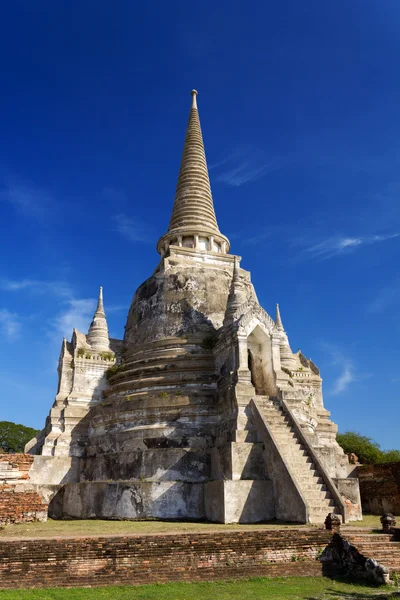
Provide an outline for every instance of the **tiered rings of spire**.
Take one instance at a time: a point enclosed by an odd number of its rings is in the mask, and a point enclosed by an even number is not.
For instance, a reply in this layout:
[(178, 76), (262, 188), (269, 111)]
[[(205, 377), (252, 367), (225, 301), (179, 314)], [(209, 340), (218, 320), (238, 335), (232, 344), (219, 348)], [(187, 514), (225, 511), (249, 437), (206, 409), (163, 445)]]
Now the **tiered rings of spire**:
[(229, 252), (229, 240), (219, 230), (215, 214), (202, 135), (197, 105), (197, 90), (192, 90), (192, 101), (175, 197), (173, 209), (167, 233), (158, 240), (157, 251), (164, 257), (170, 245), (195, 249), (199, 251), (225, 253)]
[(103, 288), (100, 287), (97, 307), (87, 335), (87, 343), (94, 349), (100, 351), (106, 351), (110, 349), (108, 328), (103, 303)]

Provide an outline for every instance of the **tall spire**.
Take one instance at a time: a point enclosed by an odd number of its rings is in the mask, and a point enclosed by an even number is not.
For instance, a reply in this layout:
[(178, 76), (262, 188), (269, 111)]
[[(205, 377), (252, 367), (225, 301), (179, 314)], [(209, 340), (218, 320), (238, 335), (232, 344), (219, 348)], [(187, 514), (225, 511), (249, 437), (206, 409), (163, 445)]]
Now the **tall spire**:
[(103, 288), (100, 287), (97, 307), (86, 338), (89, 345), (95, 350), (109, 350), (109, 339), (108, 328), (103, 303)]
[(240, 261), (240, 257), (236, 256), (234, 258), (234, 264), (233, 275), (225, 313), (224, 321), (224, 325), (225, 325), (233, 321), (238, 310), (243, 304), (246, 300), (246, 290), (240, 277), (239, 267)]
[(295, 369), (297, 365), (297, 362), (292, 352), (288, 338), (283, 326), (280, 313), (279, 304), (276, 304), (276, 316), (275, 325), (277, 330), (280, 334), (280, 352), (281, 364), (286, 367), (290, 369)]
[(280, 314), (279, 305), (277, 302), (276, 307), (276, 319), (275, 321), (276, 327), (278, 330), (279, 331), (284, 331)]
[(170, 245), (175, 245), (195, 248), (201, 250), (226, 253), (229, 249), (229, 240), (220, 233), (215, 214), (209, 178), (197, 104), (197, 90), (192, 90), (192, 101), (178, 180), (172, 214), (167, 232), (158, 242), (157, 249), (161, 254), (165, 253)]

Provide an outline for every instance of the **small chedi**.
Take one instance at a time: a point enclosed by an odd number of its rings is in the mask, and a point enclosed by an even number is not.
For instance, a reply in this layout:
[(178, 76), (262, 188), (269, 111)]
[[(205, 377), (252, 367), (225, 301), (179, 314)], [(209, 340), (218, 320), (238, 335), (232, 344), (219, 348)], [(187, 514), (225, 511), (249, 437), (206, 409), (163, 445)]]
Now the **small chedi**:
[(260, 306), (249, 272), (241, 267), (241, 257), (230, 253), (230, 242), (217, 225), (196, 99), (194, 90), (174, 203), (168, 229), (156, 244), (161, 259), (154, 273), (137, 289), (130, 307), (122, 341), (109, 337), (101, 287), (97, 308), (87, 335), (74, 329), (71, 342), (63, 341), (58, 370), (59, 378), (58, 392), (42, 433), (27, 445), (26, 452), (36, 455), (31, 480), (51, 496), (50, 515), (54, 517), (132, 519), (140, 518), (203, 519), (219, 522), (256, 522), (274, 519), (295, 522), (323, 523), (327, 513), (337, 513), (343, 521), (361, 518), (358, 479), (350, 477), (353, 468), (336, 441), (337, 428), (324, 407), (320, 374), (316, 365), (299, 351), (293, 354), (277, 305), (275, 320)]

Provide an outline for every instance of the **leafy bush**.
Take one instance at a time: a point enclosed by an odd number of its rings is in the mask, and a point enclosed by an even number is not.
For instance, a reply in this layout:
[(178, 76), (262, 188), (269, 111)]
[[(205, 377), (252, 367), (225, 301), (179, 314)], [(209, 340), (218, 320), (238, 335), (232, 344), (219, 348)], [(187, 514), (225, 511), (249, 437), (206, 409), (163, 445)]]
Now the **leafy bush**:
[(108, 380), (116, 374), (126, 369), (126, 366), (122, 364), (119, 364), (115, 363), (115, 364), (108, 368), (105, 372), (105, 373), (107, 380)]
[(110, 361), (114, 359), (114, 353), (112, 352), (105, 352), (103, 351), (99, 353), (100, 357), (104, 360), (108, 360)]
[(352, 431), (348, 431), (342, 434), (337, 434), (337, 441), (346, 454), (353, 453), (357, 455), (360, 463), (365, 464), (374, 464), (400, 461), (400, 450), (389, 450), (385, 451), (380, 448), (380, 445), (371, 438)]

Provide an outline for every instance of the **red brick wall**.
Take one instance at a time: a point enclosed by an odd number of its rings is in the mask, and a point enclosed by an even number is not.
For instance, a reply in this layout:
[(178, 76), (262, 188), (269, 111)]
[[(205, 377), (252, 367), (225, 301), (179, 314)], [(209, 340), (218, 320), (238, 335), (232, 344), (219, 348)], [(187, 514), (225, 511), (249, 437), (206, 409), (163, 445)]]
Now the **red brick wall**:
[(12, 524), (39, 520), (40, 521), (46, 520), (47, 516), (48, 505), (43, 500), (41, 496), (36, 491), (24, 489), (19, 490), (19, 486), (11, 484), (0, 484), (0, 526)]
[(34, 460), (34, 456), (25, 454), (0, 454), (0, 483), (6, 481), (29, 480), (29, 472)]
[(392, 463), (373, 465), (364, 465), (357, 468), (358, 473), (363, 511), (368, 513), (381, 515), (385, 512), (390, 512), (400, 516), (400, 462)]
[(30, 455), (20, 454), (0, 454), (0, 526), (16, 523), (38, 520), (45, 520), (47, 516), (47, 505), (42, 498), (28, 482), (29, 478), (29, 471), (33, 463), (34, 457)]
[(318, 530), (278, 530), (243, 532), (228, 531), (223, 533), (112, 537), (99, 538), (0, 540), (0, 588), (67, 586), (95, 586), (117, 584), (143, 584), (155, 582), (209, 580), (255, 576), (318, 575), (322, 573), (321, 564), (315, 559), (320, 549), (325, 547), (331, 538), (329, 532)]

